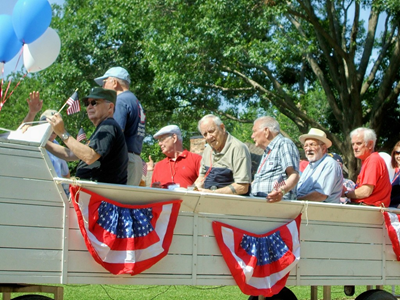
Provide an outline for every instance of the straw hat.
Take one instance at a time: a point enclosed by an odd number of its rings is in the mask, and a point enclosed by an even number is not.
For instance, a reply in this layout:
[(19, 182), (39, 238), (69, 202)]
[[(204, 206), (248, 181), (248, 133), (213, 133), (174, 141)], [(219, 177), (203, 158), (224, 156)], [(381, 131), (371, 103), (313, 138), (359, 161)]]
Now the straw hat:
[(327, 147), (328, 149), (332, 144), (332, 142), (327, 138), (325, 133), (321, 130), (315, 128), (311, 128), (308, 134), (301, 135), (299, 138), (300, 141), (303, 145), (306, 139), (315, 139), (320, 141), (324, 143)]

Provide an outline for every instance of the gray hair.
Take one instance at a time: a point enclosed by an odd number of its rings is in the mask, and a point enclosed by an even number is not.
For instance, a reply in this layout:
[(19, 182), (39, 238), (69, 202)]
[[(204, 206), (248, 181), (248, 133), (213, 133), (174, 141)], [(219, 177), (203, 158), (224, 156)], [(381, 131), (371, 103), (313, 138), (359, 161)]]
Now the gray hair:
[(129, 89), (130, 85), (128, 81), (127, 80), (119, 79), (121, 78), (111, 77), (114, 79), (122, 86), (125, 88)]
[(257, 118), (254, 122), (255, 125), (257, 123), (255, 122), (260, 122), (260, 127), (264, 128), (268, 128), (271, 132), (275, 133), (279, 133), (280, 131), (280, 126), (278, 122), (275, 118), (268, 116), (264, 116)]
[(209, 115), (206, 115), (199, 120), (198, 125), (198, 130), (201, 134), (201, 130), (200, 127), (202, 123), (203, 122), (207, 119), (210, 118), (212, 119), (215, 124), (215, 125), (219, 126), (223, 124), (223, 123), (219, 117), (212, 114), (207, 114)]
[(377, 138), (375, 131), (371, 129), (363, 127), (361, 127), (354, 129), (350, 134), (350, 138), (354, 138), (352, 137), (356, 135), (362, 133), (365, 144), (366, 144), (370, 141), (374, 142), (373, 143), (373, 148), (374, 150)]
[(176, 134), (175, 132), (175, 136), (176, 135), (178, 140), (181, 142), (183, 141), (183, 139), (181, 135), (182, 134)]

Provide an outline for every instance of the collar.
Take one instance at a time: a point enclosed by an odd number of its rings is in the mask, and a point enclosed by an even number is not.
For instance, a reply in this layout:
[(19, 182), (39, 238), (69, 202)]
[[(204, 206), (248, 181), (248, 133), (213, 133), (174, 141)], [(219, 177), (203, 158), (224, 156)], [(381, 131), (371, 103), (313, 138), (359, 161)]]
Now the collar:
[(314, 162), (309, 162), (309, 166), (312, 168), (316, 168), (327, 156), (327, 154), (323, 154), (325, 155), (320, 159)]
[(267, 153), (271, 150), (272, 151), (274, 147), (276, 147), (279, 142), (283, 139), (283, 136), (280, 132), (269, 144), (266, 148), (265, 151), (265, 153)]
[(226, 131), (227, 135), (227, 136), (224, 147), (223, 148), (220, 152), (218, 152), (213, 149), (212, 150), (215, 156), (216, 155), (221, 155), (225, 154), (228, 150), (231, 144), (232, 136), (227, 132)]
[(180, 153), (178, 157), (175, 160), (175, 157), (171, 158), (173, 157), (167, 157), (169, 161), (177, 161), (181, 159), (182, 158), (186, 158), (188, 154), (188, 150), (185, 149), (181, 152), (183, 153)]

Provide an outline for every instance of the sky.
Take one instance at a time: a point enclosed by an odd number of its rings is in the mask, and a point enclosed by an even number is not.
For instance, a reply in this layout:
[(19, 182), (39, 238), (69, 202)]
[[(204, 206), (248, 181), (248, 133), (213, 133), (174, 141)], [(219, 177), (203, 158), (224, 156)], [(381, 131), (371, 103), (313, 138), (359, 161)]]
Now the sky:
[[(15, 4), (18, 0), (0, 0), (0, 15), (4, 14), (11, 15)], [(18, 55), (4, 65), (4, 74), (6, 75), (13, 71), (16, 67), (17, 65), (17, 70), (21, 69), (22, 63), (22, 56), (20, 59), (18, 64), (18, 60), (19, 54)], [(50, 4), (57, 4), (62, 5), (64, 2), (64, 0), (48, 0)], [(2, 77), (0, 73), (0, 78)]]

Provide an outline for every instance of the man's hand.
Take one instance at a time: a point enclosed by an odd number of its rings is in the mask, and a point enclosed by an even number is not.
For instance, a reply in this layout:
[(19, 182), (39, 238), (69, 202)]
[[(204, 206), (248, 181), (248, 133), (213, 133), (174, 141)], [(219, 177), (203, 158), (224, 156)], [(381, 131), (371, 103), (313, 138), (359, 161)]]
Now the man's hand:
[(283, 193), (279, 190), (279, 191), (274, 190), (268, 194), (266, 198), (267, 200), (267, 202), (272, 203), (281, 201), (283, 197)]
[(147, 171), (153, 171), (154, 169), (154, 161), (152, 159), (151, 155), (149, 155), (149, 162), (145, 163), (147, 164)]
[(151, 187), (154, 188), (162, 188), (161, 184), (159, 181), (157, 182), (152, 183)]
[(34, 91), (29, 94), (29, 98), (26, 100), (28, 104), (29, 108), (29, 112), (36, 115), (42, 108), (43, 104), (43, 100), (40, 100), (40, 94), (38, 91)]
[(57, 113), (52, 116), (53, 117), (47, 118), (47, 120), (51, 125), (53, 129), (54, 132), (59, 136), (61, 136), (64, 132), (65, 134), (65, 129), (63, 120), (60, 114), (58, 113)]
[(345, 197), (345, 192), (349, 190), (344, 186), (342, 188), (342, 192), (341, 197)]

